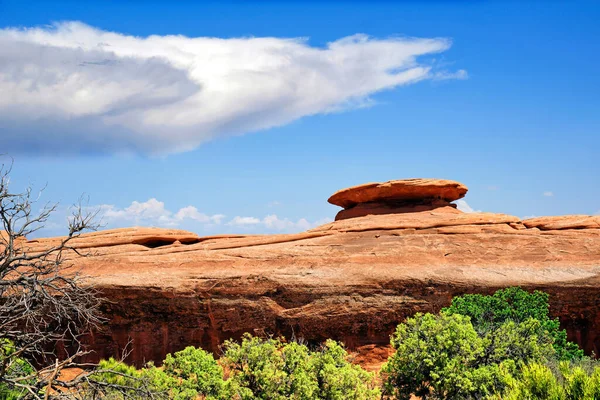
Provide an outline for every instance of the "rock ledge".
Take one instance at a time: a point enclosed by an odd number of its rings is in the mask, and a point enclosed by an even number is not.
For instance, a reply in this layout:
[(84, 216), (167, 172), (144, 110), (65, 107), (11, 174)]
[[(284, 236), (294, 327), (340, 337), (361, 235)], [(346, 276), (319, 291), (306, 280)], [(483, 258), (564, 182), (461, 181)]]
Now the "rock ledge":
[(458, 182), (450, 180), (414, 178), (416, 179), (394, 180), (381, 183), (369, 183), (355, 186), (341, 190), (335, 193), (328, 199), (329, 203), (345, 208), (336, 216), (336, 220), (359, 217), (369, 215), (407, 213), (431, 210), (442, 207), (456, 207), (451, 202), (463, 198), (468, 190), (466, 186)]

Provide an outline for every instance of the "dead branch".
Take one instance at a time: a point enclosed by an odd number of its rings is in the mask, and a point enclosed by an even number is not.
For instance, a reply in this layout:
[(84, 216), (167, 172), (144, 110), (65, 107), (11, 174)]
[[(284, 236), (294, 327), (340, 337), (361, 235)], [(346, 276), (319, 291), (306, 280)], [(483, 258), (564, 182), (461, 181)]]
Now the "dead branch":
[[(134, 377), (128, 377), (135, 385), (117, 385), (104, 382), (96, 377), (104, 373), (120, 374), (116, 371), (100, 370), (89, 364), (80, 364), (76, 361), (88, 353), (81, 340), (82, 336), (94, 329), (98, 329), (103, 321), (99, 309), (103, 300), (95, 289), (84, 283), (83, 278), (75, 269), (74, 260), (84, 256), (70, 243), (84, 232), (97, 229), (95, 221), (97, 212), (84, 207), (81, 202), (73, 207), (73, 212), (68, 221), (68, 234), (57, 242), (42, 249), (28, 245), (26, 237), (40, 230), (57, 209), (57, 204), (44, 203), (36, 212), (41, 192), (34, 196), (31, 187), (16, 193), (11, 192), (9, 175), (12, 169), (12, 163), (0, 165), (0, 386), (20, 391), (24, 399), (46, 400), (57, 398), (71, 398), (92, 399), (104, 397), (109, 391), (121, 393), (124, 398), (157, 398), (146, 382), (136, 382)], [(51, 347), (59, 342), (72, 344), (77, 350), (60, 358)], [(71, 381), (61, 380), (61, 372), (67, 368), (83, 368), (87, 370)]]

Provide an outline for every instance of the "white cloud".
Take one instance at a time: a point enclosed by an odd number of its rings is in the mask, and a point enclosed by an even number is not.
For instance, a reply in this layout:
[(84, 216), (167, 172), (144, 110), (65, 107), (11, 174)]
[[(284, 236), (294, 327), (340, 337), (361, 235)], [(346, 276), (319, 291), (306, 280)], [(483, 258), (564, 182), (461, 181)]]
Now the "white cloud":
[(474, 210), (465, 200), (461, 199), (458, 200), (454, 202), (457, 206), (457, 209), (463, 212), (468, 213), (472, 213), (481, 212), (481, 210)]
[(466, 77), (466, 71), (451, 72), (433, 69), (433, 62), (416, 58), (444, 51), (451, 46), (448, 39), (393, 38), (377, 39), (356, 35), (333, 41), (322, 48), (310, 46), (305, 39), (261, 38), (250, 37), (226, 39), (202, 37), (190, 38), (178, 35), (138, 37), (100, 30), (78, 22), (69, 22), (41, 28), (17, 29), (0, 29), (0, 111), (2, 148), (7, 152), (45, 152), (49, 154), (91, 152), (139, 152), (151, 154), (166, 154), (190, 150), (215, 137), (245, 133), (282, 125), (305, 116), (371, 105), (372, 93), (427, 79), (461, 79)]
[(152, 198), (145, 202), (133, 201), (130, 206), (122, 209), (118, 208), (113, 205), (103, 205), (99, 206), (100, 214), (104, 220), (111, 221), (117, 220), (126, 221), (155, 221), (158, 223), (164, 223), (170, 219), (171, 212), (165, 209), (164, 203)]
[(242, 226), (255, 225), (260, 224), (261, 220), (257, 218), (253, 217), (245, 217), (235, 216), (229, 223), (228, 221), (228, 225)]
[(197, 222), (204, 223), (209, 223), (220, 224), (225, 215), (221, 214), (217, 214), (210, 216), (199, 212), (197, 208), (193, 206), (188, 206), (180, 209), (174, 216), (174, 220), (182, 221), (188, 219), (193, 220)]
[(328, 218), (318, 220), (312, 223), (304, 218), (294, 221), (288, 218), (281, 218), (274, 214), (270, 214), (261, 219), (254, 217), (243, 217), (237, 216), (232, 219), (227, 225), (242, 227), (249, 227), (247, 226), (260, 227), (270, 231), (293, 232), (305, 231), (312, 228), (333, 221)]
[(199, 212), (197, 208), (192, 206), (188, 206), (180, 209), (174, 213), (165, 208), (165, 203), (152, 198), (145, 202), (133, 201), (130, 206), (123, 208), (118, 208), (113, 205), (102, 205), (98, 207), (102, 221), (110, 225), (121, 225), (125, 224), (146, 225), (173, 227), (187, 221), (193, 221), (205, 224), (221, 224), (222, 220), (225, 216), (221, 214), (207, 215)]
[(550, 191), (545, 191), (544, 193), (543, 191), (543, 196), (548, 197), (553, 197), (554, 195), (554, 193)]
[(297, 229), (306, 230), (310, 228), (311, 224), (304, 218), (300, 219), (296, 222), (291, 221), (287, 218), (281, 219), (275, 214), (267, 215), (263, 220), (264, 225), (269, 229), (277, 230), (281, 231), (282, 230)]
[(463, 80), (468, 79), (468, 72), (462, 69), (455, 72), (442, 71), (436, 72), (433, 75), (433, 79), (436, 80), (443, 80), (456, 79)]

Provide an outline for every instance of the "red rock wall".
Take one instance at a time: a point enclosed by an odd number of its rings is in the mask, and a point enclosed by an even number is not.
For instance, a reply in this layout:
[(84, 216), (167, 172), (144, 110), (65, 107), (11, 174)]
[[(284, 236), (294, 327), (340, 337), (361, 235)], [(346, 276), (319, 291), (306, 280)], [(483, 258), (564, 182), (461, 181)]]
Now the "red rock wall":
[[(168, 354), (192, 344), (216, 352), (223, 340), (240, 337), (244, 332), (302, 338), (315, 343), (330, 337), (342, 341), (351, 349), (367, 345), (386, 345), (396, 325), (415, 312), (435, 312), (448, 304), (453, 296), (468, 293), (491, 293), (499, 288), (518, 285), (530, 289), (537, 288), (551, 293), (551, 314), (558, 316), (569, 335), (589, 352), (599, 353), (600, 241), (599, 217), (538, 219), (527, 221), (501, 214), (460, 214), (453, 208), (402, 214), (366, 216), (338, 221), (304, 233), (292, 235), (198, 237), (188, 232), (151, 229), (135, 229), (100, 232), (77, 239), (72, 245), (90, 251), (87, 257), (71, 258), (110, 301), (104, 310), (110, 321), (103, 332), (97, 332), (88, 340), (94, 350), (93, 359), (119, 355), (125, 346), (131, 341), (129, 361), (139, 365), (149, 360), (160, 361)], [(57, 239), (27, 242), (32, 251), (46, 247)]]
[[(310, 296), (311, 288), (297, 288), (293, 290), (270, 288), (265, 284), (263, 296), (246, 297), (242, 294), (234, 296), (216, 292), (210, 297), (192, 293), (175, 295), (165, 292), (140, 288), (106, 290), (104, 294), (114, 302), (104, 310), (111, 317), (104, 332), (96, 333), (89, 342), (95, 353), (88, 358), (92, 361), (111, 356), (119, 356), (125, 347), (129, 345), (130, 354), (127, 360), (139, 366), (150, 360), (162, 360), (166, 355), (190, 345), (198, 346), (219, 354), (219, 345), (226, 339), (239, 339), (244, 332), (259, 334), (302, 338), (310, 343), (317, 343), (329, 338), (343, 341), (350, 349), (372, 344), (386, 346), (389, 342), (389, 336), (400, 321), (416, 312), (436, 312), (448, 304), (453, 296), (468, 293), (492, 293), (498, 288), (399, 282), (400, 286), (390, 285), (384, 288), (364, 288), (342, 293), (316, 293)], [(600, 351), (600, 289), (591, 291), (587, 288), (563, 288), (535, 286), (551, 294), (551, 314), (560, 317), (561, 326), (567, 330), (569, 339), (578, 343), (589, 353)], [(281, 306), (292, 312), (281, 312)], [(321, 302), (323, 307), (313, 306)]]

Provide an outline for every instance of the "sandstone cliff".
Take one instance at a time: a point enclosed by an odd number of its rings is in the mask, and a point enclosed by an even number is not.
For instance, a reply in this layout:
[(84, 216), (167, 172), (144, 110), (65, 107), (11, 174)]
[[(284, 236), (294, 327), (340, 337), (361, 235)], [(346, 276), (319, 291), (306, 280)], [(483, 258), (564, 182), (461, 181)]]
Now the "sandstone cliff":
[[(436, 180), (408, 180), (361, 186), (337, 192), (329, 201), (344, 207), (334, 222), (303, 233), (284, 235), (230, 235), (201, 237), (186, 231), (150, 228), (135, 228), (110, 230), (82, 235), (72, 243), (89, 257), (72, 259), (110, 301), (104, 309), (110, 319), (105, 330), (88, 338), (98, 358), (117, 354), (132, 339), (131, 361), (139, 364), (149, 360), (161, 360), (169, 353), (191, 344), (215, 351), (223, 340), (250, 332), (301, 337), (315, 343), (329, 337), (344, 341), (349, 348), (361, 350), (361, 361), (368, 363), (387, 353), (376, 346), (387, 346), (390, 333), (405, 317), (419, 311), (436, 311), (448, 304), (452, 296), (469, 292), (487, 293), (511, 285), (542, 289), (551, 294), (551, 313), (559, 317), (570, 338), (582, 344), (587, 351), (600, 352), (600, 217), (586, 216), (541, 217), (522, 221), (517, 217), (501, 214), (459, 212), (451, 202), (465, 195), (467, 188), (457, 182)], [(26, 242), (32, 251), (46, 247), (59, 238), (50, 238)]]

